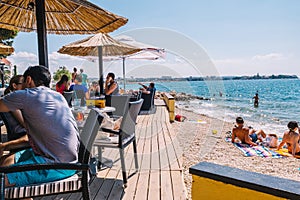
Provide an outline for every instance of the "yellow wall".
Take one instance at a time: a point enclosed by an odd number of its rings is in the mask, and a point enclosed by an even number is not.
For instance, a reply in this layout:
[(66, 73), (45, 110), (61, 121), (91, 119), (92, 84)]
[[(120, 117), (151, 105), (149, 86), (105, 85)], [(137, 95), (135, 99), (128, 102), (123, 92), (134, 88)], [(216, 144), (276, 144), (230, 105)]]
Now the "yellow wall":
[(192, 190), (192, 199), (195, 200), (219, 200), (217, 199), (224, 200), (236, 200), (234, 199), (241, 200), (272, 200), (285, 199), (283, 198), (282, 198), (256, 191), (240, 187), (235, 186), (230, 184), (226, 184), (222, 182), (217, 181), (207, 178), (200, 177), (196, 175), (192, 175), (193, 179)]

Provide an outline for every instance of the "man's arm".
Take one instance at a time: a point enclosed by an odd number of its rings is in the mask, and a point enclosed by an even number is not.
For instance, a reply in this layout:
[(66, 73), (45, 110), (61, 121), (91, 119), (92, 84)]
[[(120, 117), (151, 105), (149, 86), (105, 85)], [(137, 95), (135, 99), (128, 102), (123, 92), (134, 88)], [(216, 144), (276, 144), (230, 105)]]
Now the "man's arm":
[(9, 141), (4, 143), (0, 143), (0, 156), (4, 155), (3, 154), (3, 151), (9, 151), (15, 149), (26, 147), (28, 147), (29, 146), (28, 137), (29, 136), (25, 135), (23, 136), (18, 139)]
[(144, 88), (146, 89), (149, 88), (145, 85), (141, 83), (137, 83), (140, 85)]
[(117, 84), (116, 83), (112, 83), (114, 84), (110, 86), (109, 91), (107, 86), (106, 85), (105, 94), (108, 95), (112, 94), (115, 89), (117, 88)]
[(257, 144), (253, 142), (252, 141), (249, 136), (245, 138), (245, 143), (246, 143), (253, 146), (257, 146)]
[(2, 99), (0, 99), (0, 112), (9, 112), (10, 111), (6, 105), (4, 104)]
[(233, 140), (231, 140), (233, 144), (235, 141), (235, 137), (236, 137), (234, 129), (232, 129), (232, 134), (231, 138)]
[(15, 119), (24, 127), (25, 127), (24, 119), (21, 111), (19, 110), (15, 110), (17, 111), (13, 111), (11, 112)]

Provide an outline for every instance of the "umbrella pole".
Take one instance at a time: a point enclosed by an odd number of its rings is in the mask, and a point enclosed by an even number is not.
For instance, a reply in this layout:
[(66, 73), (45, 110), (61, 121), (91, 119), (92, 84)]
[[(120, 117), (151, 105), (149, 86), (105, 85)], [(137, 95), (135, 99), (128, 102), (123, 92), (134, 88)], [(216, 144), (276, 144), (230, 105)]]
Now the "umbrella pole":
[(98, 46), (98, 50), (99, 66), (99, 82), (100, 90), (100, 94), (104, 94), (104, 88), (103, 73), (103, 61), (102, 52), (103, 50), (102, 46)]
[(38, 44), (39, 63), (39, 64), (49, 68), (48, 63), (47, 41), (46, 25), (45, 12), (45, 4), (44, 0), (37, 0), (35, 1), (36, 7), (36, 20), (37, 26)]
[(125, 57), (121, 58), (123, 59), (123, 81), (124, 89), (124, 93), (126, 91), (125, 88), (126, 83), (125, 70)]
[(0, 87), (4, 88), (5, 87), (4, 84), (5, 86), (4, 75), (5, 77), (4, 70), (4, 66), (5, 64), (1, 62), (0, 65), (1, 76), (1, 80), (2, 86)]

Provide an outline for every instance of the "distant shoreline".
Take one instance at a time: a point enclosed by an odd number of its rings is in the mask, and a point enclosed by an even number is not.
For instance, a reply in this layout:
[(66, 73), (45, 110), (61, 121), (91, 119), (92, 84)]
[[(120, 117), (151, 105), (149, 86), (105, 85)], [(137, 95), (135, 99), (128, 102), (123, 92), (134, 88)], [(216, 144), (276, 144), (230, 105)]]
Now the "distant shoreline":
[[(180, 81), (208, 81), (227, 80), (265, 80), (284, 79), (298, 79), (300, 78), (296, 75), (277, 75), (265, 76), (256, 75), (252, 76), (217, 76), (199, 77), (195, 77), (191, 76), (189, 77), (177, 78), (169, 76), (163, 76), (159, 78), (155, 77), (149, 78), (126, 78), (126, 82), (129, 83), (148, 82), (170, 82), (175, 81), (173, 82)], [(99, 80), (99, 78), (94, 77), (89, 79), (90, 82)], [(123, 81), (123, 78), (118, 77), (116, 80), (119, 81)]]
[[(224, 80), (266, 80), (271, 79), (269, 80), (280, 79), (298, 79), (300, 78), (296, 75), (277, 75), (265, 76), (256, 75), (252, 76), (223, 76), (217, 77), (219, 76), (198, 77), (194, 77), (190, 76), (191, 77), (176, 78), (167, 76), (163, 76), (160, 78), (137, 78), (131, 79), (127, 78), (126, 81), (129, 82), (147, 82), (170, 81), (205, 81)], [(123, 78), (119, 79), (117, 80), (123, 80), (121, 79)]]

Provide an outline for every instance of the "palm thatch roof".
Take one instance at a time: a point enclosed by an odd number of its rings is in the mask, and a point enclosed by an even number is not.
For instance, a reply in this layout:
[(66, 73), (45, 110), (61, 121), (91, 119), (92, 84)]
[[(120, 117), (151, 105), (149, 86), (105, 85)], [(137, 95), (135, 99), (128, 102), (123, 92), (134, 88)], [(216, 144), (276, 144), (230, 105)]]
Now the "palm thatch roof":
[(1, 42), (0, 44), (0, 54), (4, 55), (8, 55), (13, 53), (14, 52), (14, 48), (10, 46), (2, 44)]
[(102, 45), (102, 56), (119, 56), (131, 54), (141, 51), (142, 49), (115, 40), (107, 34), (98, 33), (98, 34), (86, 38), (69, 44), (64, 46), (58, 50), (59, 53), (71, 55), (76, 56), (97, 56), (98, 58), (98, 47)]
[[(47, 33), (60, 34), (93, 34), (101, 32), (106, 33), (113, 31), (127, 23), (127, 19), (107, 11), (85, 0), (45, 0), (46, 27)], [(0, 28), (4, 28), (12, 30), (16, 30), (26, 32), (36, 31), (37, 30), (35, 10), (35, 0), (0, 0)]]

